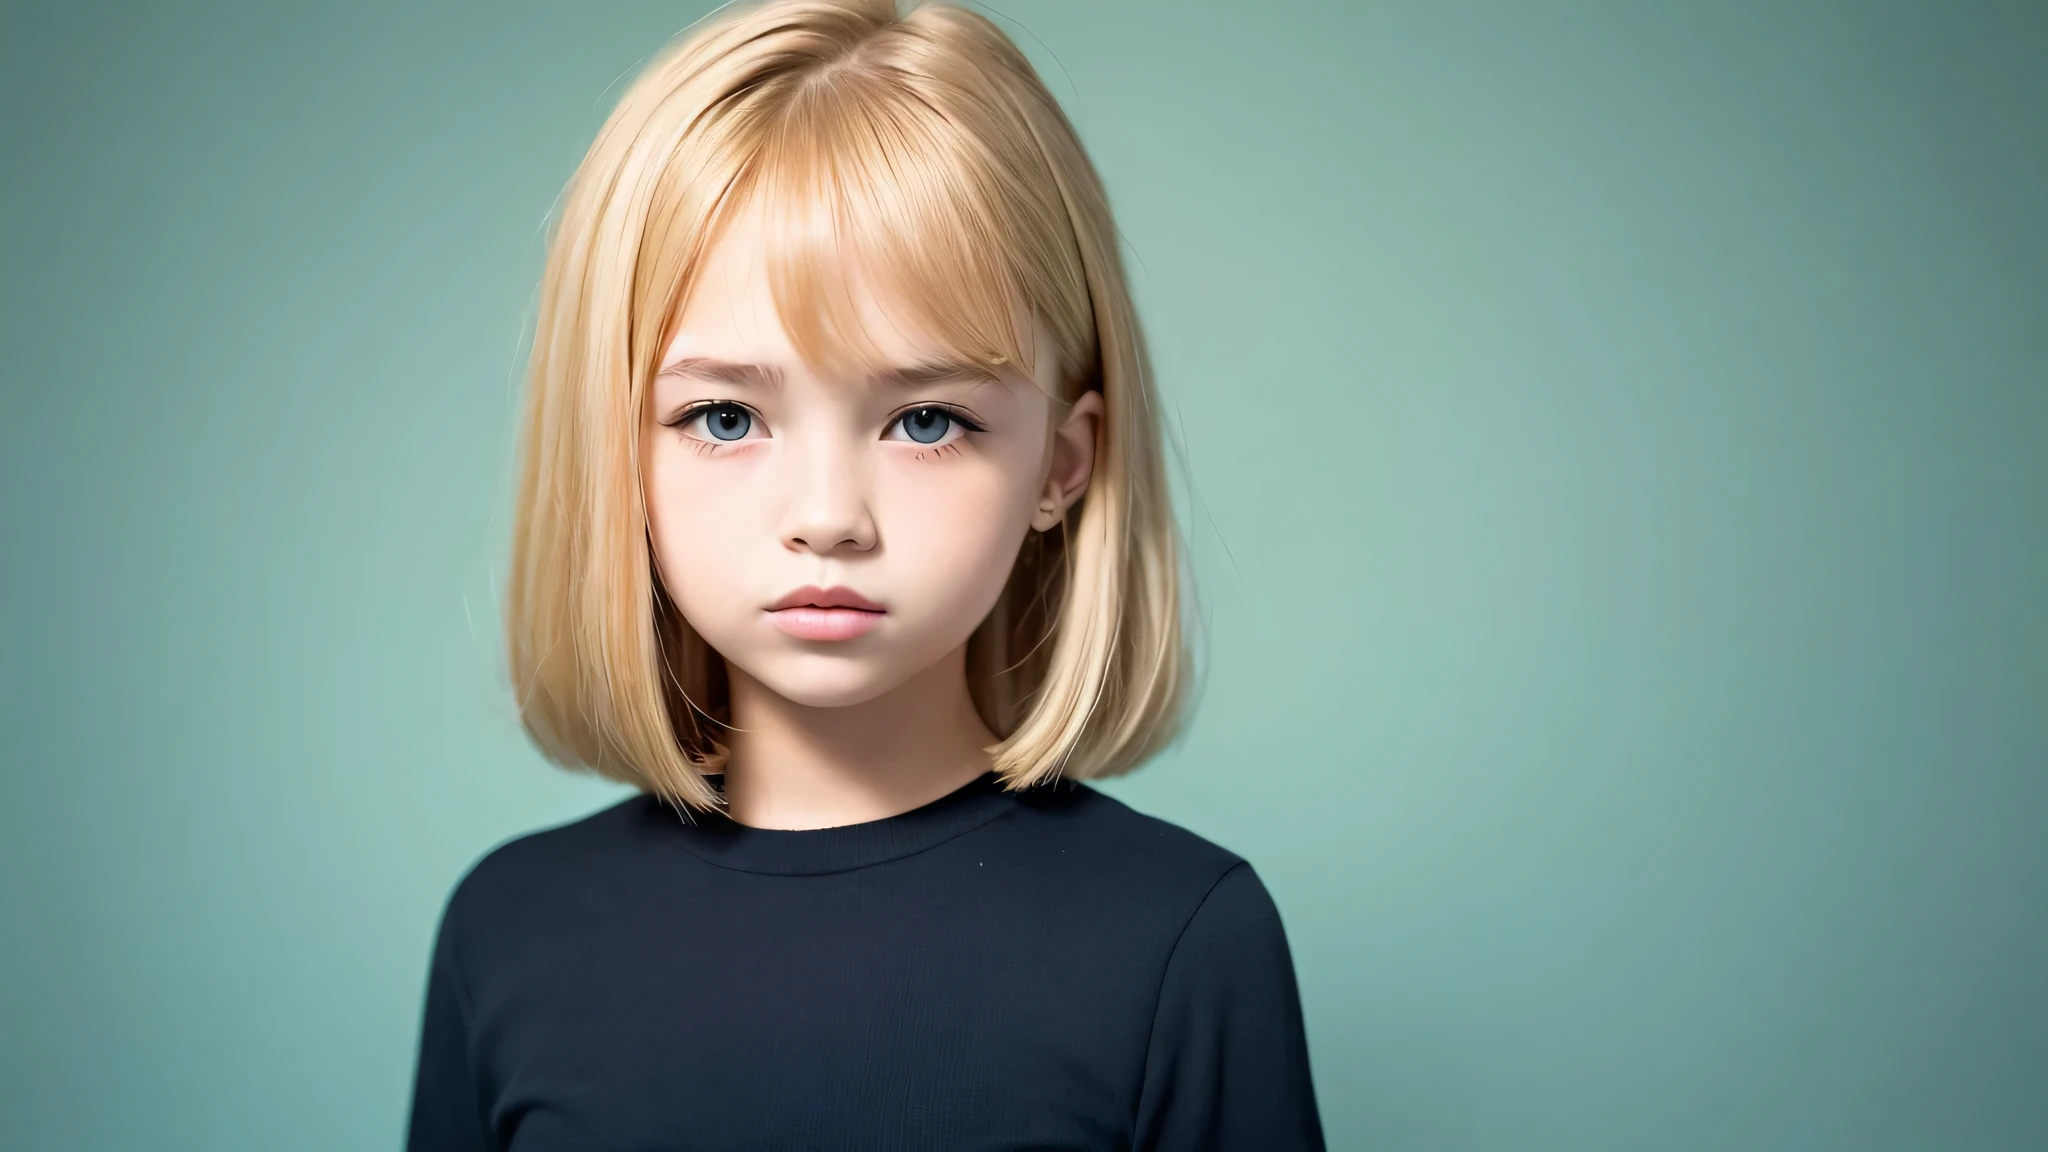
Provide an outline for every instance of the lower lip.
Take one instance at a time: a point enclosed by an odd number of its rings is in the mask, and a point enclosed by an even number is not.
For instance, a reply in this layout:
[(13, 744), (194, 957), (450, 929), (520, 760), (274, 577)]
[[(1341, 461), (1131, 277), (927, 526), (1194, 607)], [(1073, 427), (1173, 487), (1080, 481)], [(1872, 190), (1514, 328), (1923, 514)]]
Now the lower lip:
[(884, 612), (842, 608), (798, 607), (773, 611), (769, 615), (775, 626), (787, 634), (798, 639), (820, 641), (840, 641), (853, 639), (866, 633), (882, 618)]

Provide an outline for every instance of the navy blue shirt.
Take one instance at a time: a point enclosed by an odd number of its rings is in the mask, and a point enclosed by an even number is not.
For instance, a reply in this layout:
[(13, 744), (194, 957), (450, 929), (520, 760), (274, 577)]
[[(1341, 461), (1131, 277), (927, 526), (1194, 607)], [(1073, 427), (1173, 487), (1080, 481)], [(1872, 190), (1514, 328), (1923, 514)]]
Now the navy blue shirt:
[(1249, 863), (1216, 845), (1074, 781), (1007, 793), (992, 772), (935, 801), (887, 819), (821, 830), (762, 830), (698, 812), (687, 818), (647, 793), (572, 823), (515, 839), (492, 850), (456, 885), (442, 918), (430, 968), (410, 1125), (410, 1152), (704, 1150), (1256, 1149), (1268, 1152), (1323, 1148), (1294, 972), (1278, 911)]

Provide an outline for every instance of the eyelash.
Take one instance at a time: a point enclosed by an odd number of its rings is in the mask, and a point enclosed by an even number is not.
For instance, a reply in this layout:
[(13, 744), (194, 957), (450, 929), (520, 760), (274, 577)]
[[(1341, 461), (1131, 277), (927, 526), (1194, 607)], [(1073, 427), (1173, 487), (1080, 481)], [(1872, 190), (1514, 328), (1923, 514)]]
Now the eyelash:
[[(700, 455), (714, 455), (721, 449), (744, 444), (746, 440), (728, 441), (706, 440), (690, 436), (682, 431), (698, 416), (706, 412), (726, 408), (734, 408), (746, 412), (752, 420), (761, 420), (760, 415), (745, 405), (734, 401), (713, 400), (695, 403), (685, 408), (666, 424), (690, 441), (694, 450)], [(987, 427), (955, 406), (942, 403), (926, 403), (911, 406), (892, 414), (883, 426), (885, 432), (913, 413), (931, 408), (944, 413), (949, 419), (958, 422), (967, 432), (984, 433)], [(935, 459), (949, 452), (957, 456), (960, 451), (957, 441), (917, 452), (913, 458), (918, 460)]]
[(751, 420), (761, 420), (760, 416), (750, 408), (737, 402), (721, 400), (711, 400), (691, 404), (676, 415), (672, 420), (665, 422), (666, 426), (675, 429), (678, 435), (690, 445), (695, 453), (701, 456), (715, 455), (720, 449), (738, 446), (748, 442), (745, 438), (734, 441), (721, 441), (693, 436), (684, 431), (697, 417), (707, 412), (723, 409), (736, 409), (747, 414)]
[(959, 424), (968, 432), (980, 433), (988, 431), (986, 427), (957, 407), (942, 403), (924, 403), (910, 406), (891, 415), (884, 425), (885, 432), (899, 423), (911, 414), (928, 409), (944, 413), (949, 419)]

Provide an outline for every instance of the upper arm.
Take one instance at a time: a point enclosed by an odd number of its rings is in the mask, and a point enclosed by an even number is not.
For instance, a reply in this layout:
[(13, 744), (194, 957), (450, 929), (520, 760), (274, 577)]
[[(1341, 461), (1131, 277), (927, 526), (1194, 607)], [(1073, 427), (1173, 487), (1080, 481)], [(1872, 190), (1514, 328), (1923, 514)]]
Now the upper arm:
[(443, 910), (429, 963), (406, 1145), (408, 1152), (490, 1152), (495, 1146), (485, 1114), (472, 1043), (473, 1012), (461, 959), (459, 906), (460, 887)]
[(1323, 1140), (1308, 1060), (1304, 1026), (1290, 951), (1276, 905), (1250, 865), (1240, 860), (1220, 877), (1184, 928), (1167, 963), (1156, 1010), (1136, 1124), (1135, 1149), (1259, 1149), (1263, 1150), (1322, 1149)]

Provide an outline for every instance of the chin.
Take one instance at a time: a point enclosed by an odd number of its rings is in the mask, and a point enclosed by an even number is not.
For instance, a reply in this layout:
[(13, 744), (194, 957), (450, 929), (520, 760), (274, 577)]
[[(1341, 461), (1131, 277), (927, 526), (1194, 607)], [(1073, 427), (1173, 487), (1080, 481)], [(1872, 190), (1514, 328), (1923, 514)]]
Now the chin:
[(900, 686), (910, 678), (911, 673), (872, 661), (839, 656), (806, 655), (767, 661), (764, 665), (746, 669), (750, 675), (781, 697), (802, 706), (821, 708), (848, 707), (868, 702)]

